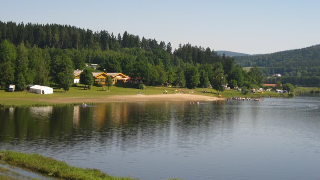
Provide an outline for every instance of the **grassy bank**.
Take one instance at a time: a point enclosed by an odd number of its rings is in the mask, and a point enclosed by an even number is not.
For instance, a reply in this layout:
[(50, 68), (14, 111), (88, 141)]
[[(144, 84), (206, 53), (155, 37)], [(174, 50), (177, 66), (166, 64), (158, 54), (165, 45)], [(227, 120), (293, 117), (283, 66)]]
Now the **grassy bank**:
[[(55, 160), (51, 158), (46, 157), (36, 154), (29, 154), (10, 151), (0, 151), (0, 161), (3, 161), (11, 165), (19, 167), (43, 174), (48, 176), (66, 180), (71, 180), (75, 179), (80, 180), (138, 180), (128, 177), (115, 177), (104, 173), (99, 170), (95, 169), (86, 169), (70, 166), (63, 162)], [(3, 175), (0, 174), (0, 180), (15, 180), (21, 178), (16, 178)], [(178, 178), (173, 179), (167, 179), (170, 180), (181, 180)]]
[(269, 97), (288, 97), (288, 95), (286, 94), (282, 94), (274, 92), (266, 91), (262, 93), (254, 93), (248, 92), (247, 94), (243, 94), (243, 93), (236, 90), (227, 90), (219, 94), (223, 95), (221, 96), (224, 98), (241, 97), (245, 98), (249, 97), (252, 98)]
[[(107, 87), (106, 86), (104, 90), (102, 87), (97, 87), (93, 86), (91, 90), (86, 90), (81, 86), (79, 87), (71, 87), (69, 91), (65, 92), (61, 89), (54, 89), (54, 94), (45, 95), (41, 95), (32, 93), (28, 93), (24, 91), (16, 92), (6, 92), (3, 90), (0, 91), (0, 106), (4, 107), (27, 106), (46, 106), (50, 105), (71, 104), (82, 104), (77, 101), (72, 102), (72, 99), (86, 99), (84, 98), (91, 99), (107, 98), (114, 96), (135, 95), (139, 94), (150, 95), (156, 95), (163, 94), (166, 90), (168, 94), (179, 93), (179, 89), (180, 89), (180, 93), (193, 94), (208, 96), (217, 98), (218, 94), (216, 90), (203, 88), (189, 89), (184, 88), (164, 87), (158, 87), (148, 86), (147, 89), (143, 90), (138, 89), (133, 86), (121, 87), (112, 86), (109, 92), (106, 91)], [(239, 97), (247, 97), (256, 98), (265, 96), (280, 97), (284, 97), (286, 96), (274, 92), (254, 93), (250, 93), (244, 94), (235, 90), (227, 90), (219, 94), (224, 98)], [(53, 103), (52, 99), (53, 100), (59, 98), (61, 101)], [(62, 100), (67, 98), (70, 100), (67, 103)], [(87, 102), (85, 103), (90, 104), (95, 102)], [(206, 93), (202, 93), (205, 89)]]
[[(55, 160), (51, 158), (44, 157), (36, 154), (28, 154), (9, 151), (0, 152), (0, 160), (4, 161), (9, 164), (12, 165), (25, 168), (31, 170), (49, 175), (49, 176), (56, 177), (64, 179), (95, 180), (132, 180), (132, 178), (126, 177), (114, 177), (101, 172), (100, 170), (94, 169), (86, 169), (70, 166), (63, 162)], [(10, 179), (12, 178), (3, 176), (1, 179)]]
[(297, 87), (296, 89), (295, 87), (295, 92), (299, 94), (309, 93), (314, 92), (320, 92), (320, 88), (318, 87)]

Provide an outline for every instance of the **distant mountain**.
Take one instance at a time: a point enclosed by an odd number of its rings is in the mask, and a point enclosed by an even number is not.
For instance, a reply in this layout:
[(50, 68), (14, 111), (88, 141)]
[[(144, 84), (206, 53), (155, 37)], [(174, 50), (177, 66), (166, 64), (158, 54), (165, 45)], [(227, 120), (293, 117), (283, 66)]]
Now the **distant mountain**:
[(220, 55), (226, 54), (224, 55), (232, 57), (237, 56), (249, 56), (250, 54), (241, 53), (229, 51), (215, 51)]
[(243, 67), (251, 67), (254, 65), (260, 66), (265, 75), (279, 74), (283, 74), (286, 76), (295, 76), (299, 77), (304, 76), (320, 76), (320, 45), (315, 45), (309, 47), (298, 49), (283, 51), (269, 54), (265, 54), (246, 56), (235, 56), (235, 62), (239, 64)]

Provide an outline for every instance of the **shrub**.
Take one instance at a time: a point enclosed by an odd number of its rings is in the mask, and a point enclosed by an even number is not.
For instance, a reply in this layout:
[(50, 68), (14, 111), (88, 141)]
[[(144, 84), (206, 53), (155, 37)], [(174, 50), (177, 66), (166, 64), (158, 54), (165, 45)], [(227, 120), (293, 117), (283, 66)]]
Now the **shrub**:
[(146, 86), (145, 85), (141, 83), (141, 84), (138, 85), (138, 89), (140, 89), (145, 90), (146, 88)]
[(248, 89), (245, 87), (242, 88), (242, 92), (245, 96), (248, 92)]
[(290, 97), (294, 97), (295, 96), (294, 93), (290, 92), (292, 93), (288, 93), (289, 98)]
[(96, 83), (95, 86), (97, 87), (101, 87), (104, 86), (100, 83)]

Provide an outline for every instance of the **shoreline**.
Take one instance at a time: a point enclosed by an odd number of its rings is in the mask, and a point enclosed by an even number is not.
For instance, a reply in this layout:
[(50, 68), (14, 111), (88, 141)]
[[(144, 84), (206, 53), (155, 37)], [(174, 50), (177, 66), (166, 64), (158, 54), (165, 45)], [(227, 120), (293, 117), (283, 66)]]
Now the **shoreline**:
[[(211, 101), (226, 100), (223, 98), (214, 97), (201, 95), (179, 94), (170, 94), (152, 95), (148, 95), (138, 94), (136, 95), (114, 95), (106, 97), (96, 98), (83, 97), (65, 98), (57, 98), (49, 100), (45, 100), (46, 102), (55, 103), (83, 103), (81, 102), (90, 103), (97, 103), (118, 102), (168, 102), (189, 101)], [(60, 102), (63, 101), (65, 102)]]
[(68, 97), (46, 98), (41, 98), (37, 99), (29, 98), (0, 98), (0, 103), (2, 99), (3, 100), (20, 101), (29, 101), (29, 103), (27, 104), (17, 106), (12, 104), (0, 104), (0, 107), (9, 107), (30, 106), (49, 106), (53, 105), (80, 104), (84, 103), (89, 104), (101, 103), (120, 102), (181, 102), (192, 101), (196, 102), (205, 101), (216, 101), (225, 100), (225, 98), (221, 98), (209, 96), (193, 94), (169, 94), (151, 95), (138, 94), (134, 95), (112, 95), (104, 97)]

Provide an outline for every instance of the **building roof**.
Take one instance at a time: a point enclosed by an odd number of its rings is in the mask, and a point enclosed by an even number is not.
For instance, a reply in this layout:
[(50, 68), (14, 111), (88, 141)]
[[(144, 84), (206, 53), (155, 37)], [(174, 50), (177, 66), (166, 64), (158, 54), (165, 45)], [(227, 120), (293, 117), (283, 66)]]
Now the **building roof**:
[(277, 84), (263, 84), (263, 86), (275, 87)]
[(31, 86), (30, 89), (53, 89), (47, 86), (33, 85), (35, 86)]
[(108, 75), (114, 77), (112, 78), (118, 77), (116, 78), (121, 78), (125, 79), (130, 78), (128, 76), (123, 74), (119, 72), (114, 72), (112, 73), (107, 73)]
[[(111, 76), (113, 78), (117, 77), (120, 78), (120, 77), (125, 79), (128, 78), (129, 78), (129, 77), (119, 72), (105, 73), (107, 72), (92, 72), (93, 77), (97, 78), (98, 76), (102, 76), (106, 77), (107, 76)], [(74, 75), (77, 76), (81, 74), (82, 70), (74, 70)]]
[(113, 73), (106, 73), (111, 76), (115, 76), (121, 73), (115, 72)]
[(81, 74), (83, 70), (74, 70), (74, 75), (77, 76), (75, 75), (80, 75)]
[(101, 74), (106, 73), (104, 72), (92, 72), (93, 76), (95, 77)]

